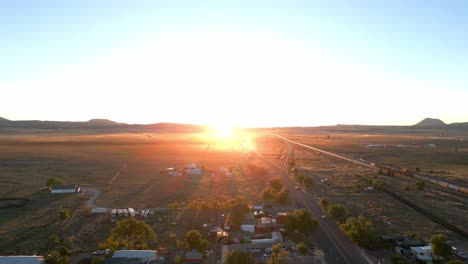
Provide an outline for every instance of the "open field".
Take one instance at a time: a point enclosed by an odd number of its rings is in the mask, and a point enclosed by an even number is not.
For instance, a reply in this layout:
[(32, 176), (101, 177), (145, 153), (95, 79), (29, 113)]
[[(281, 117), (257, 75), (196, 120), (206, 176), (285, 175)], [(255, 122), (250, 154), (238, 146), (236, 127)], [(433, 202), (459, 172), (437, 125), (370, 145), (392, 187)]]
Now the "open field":
[[(367, 134), (345, 133), (314, 134), (280, 133), (290, 139), (325, 150), (348, 155), (374, 162), (393, 165), (404, 168), (420, 168), (421, 172), (450, 180), (468, 184), (468, 133), (446, 136), (422, 134), (404, 134), (400, 135), (390, 134)], [(435, 147), (428, 147), (428, 144), (435, 144)]]
[[(318, 199), (325, 198), (333, 203), (340, 203), (346, 206), (351, 214), (355, 216), (363, 214), (373, 221), (380, 234), (399, 234), (410, 233), (427, 240), (435, 233), (446, 233), (450, 239), (459, 242), (466, 240), (437, 224), (386, 194), (377, 190), (371, 191), (364, 189), (374, 184), (378, 184), (419, 206), (463, 230), (468, 231), (466, 225), (468, 221), (468, 198), (464, 195), (445, 188), (427, 183), (423, 190), (416, 190), (415, 185), (415, 179), (399, 175), (391, 177), (379, 174), (375, 171), (310, 150), (294, 146), (294, 155), (297, 166), (303, 169), (305, 174), (312, 177), (314, 184), (307, 190)], [(401, 166), (412, 164), (411, 168), (419, 167), (423, 168), (430, 168), (435, 171), (450, 171), (450, 173), (433, 173), (438, 176), (465, 182), (468, 178), (468, 164), (466, 164), (466, 153), (453, 150), (455, 158), (444, 156), (445, 151), (464, 146), (467, 142), (458, 140), (436, 141), (436, 148), (428, 148), (424, 147), (428, 142), (425, 136), (374, 135), (340, 134), (316, 134), (312, 135), (286, 134), (281, 135), (293, 140), (329, 151), (350, 155), (368, 160)], [(371, 148), (366, 146), (370, 144), (387, 144), (387, 147)], [(329, 185), (320, 183), (320, 179), (329, 179)], [(407, 144), (414, 141), (405, 147), (395, 147), (399, 144)], [(468, 244), (462, 243), (464, 248), (468, 248)]]
[[(96, 205), (110, 208), (152, 208), (165, 207), (172, 202), (185, 202), (195, 200), (226, 200), (240, 194), (252, 201), (258, 200), (259, 193), (265, 187), (266, 181), (265, 177), (251, 174), (246, 167), (251, 162), (255, 162), (249, 158), (248, 151), (243, 146), (244, 141), (256, 142), (256, 135), (252, 133), (242, 138), (227, 139), (212, 137), (202, 134), (185, 134), (131, 133), (133, 134), (85, 135), (46, 134), (6, 135), (0, 136), (0, 198), (17, 197), (29, 198), (30, 202), (20, 208), (1, 209), (0, 220), (0, 253), (16, 252), (21, 253), (29, 253), (42, 252), (50, 246), (49, 237), (56, 232), (64, 239), (73, 238), (77, 250), (94, 250), (99, 242), (103, 241), (111, 226), (109, 216), (97, 216), (84, 213), (84, 206), (88, 198), (77, 194), (65, 195), (51, 195), (41, 190), (47, 178), (54, 176), (63, 179), (65, 183), (93, 187), (101, 192)], [(204, 168), (204, 174), (196, 176), (174, 176), (164, 175), (160, 172), (169, 167), (181, 168), (192, 162)], [(186, 227), (182, 223), (187, 221), (180, 216), (173, 227), (159, 234), (161, 241), (174, 240), (173, 234), (182, 235), (177, 229), (179, 225), (185, 231)], [(69, 208), (72, 213), (72, 218), (66, 222), (59, 221), (58, 214), (61, 208)], [(227, 176), (220, 173), (220, 168), (231, 169), (233, 176)], [(200, 222), (205, 221), (202, 213)]]

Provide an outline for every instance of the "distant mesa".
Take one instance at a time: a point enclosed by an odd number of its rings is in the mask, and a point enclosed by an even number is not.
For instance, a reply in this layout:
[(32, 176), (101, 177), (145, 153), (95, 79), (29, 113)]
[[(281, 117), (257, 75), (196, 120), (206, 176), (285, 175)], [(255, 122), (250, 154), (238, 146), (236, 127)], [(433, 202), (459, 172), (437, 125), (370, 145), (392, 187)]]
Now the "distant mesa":
[(426, 127), (439, 127), (446, 126), (446, 125), (443, 121), (439, 119), (429, 118), (425, 118), (425, 119), (418, 123), (413, 126)]
[(94, 126), (108, 126), (119, 125), (123, 125), (120, 123), (118, 123), (108, 119), (92, 119), (86, 122), (89, 123), (87, 124)]
[(5, 119), (7, 118), (0, 117), (0, 122), (7, 122), (11, 120)]

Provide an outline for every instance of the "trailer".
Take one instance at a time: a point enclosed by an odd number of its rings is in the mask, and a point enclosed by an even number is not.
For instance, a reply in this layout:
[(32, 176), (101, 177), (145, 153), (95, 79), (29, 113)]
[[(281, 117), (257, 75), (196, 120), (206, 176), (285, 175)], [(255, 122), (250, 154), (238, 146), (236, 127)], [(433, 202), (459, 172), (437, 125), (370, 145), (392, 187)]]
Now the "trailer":
[(123, 216), (123, 210), (121, 209), (117, 209), (118, 213), (118, 216), (121, 217)]
[(128, 210), (127, 209), (123, 209), (123, 213), (125, 217), (128, 217), (129, 213), (128, 215)]
[(135, 210), (132, 208), (128, 208), (129, 215), (132, 217), (134, 217), (136, 214)]
[(117, 209), (112, 209), (111, 214), (112, 217), (115, 217), (117, 213)]

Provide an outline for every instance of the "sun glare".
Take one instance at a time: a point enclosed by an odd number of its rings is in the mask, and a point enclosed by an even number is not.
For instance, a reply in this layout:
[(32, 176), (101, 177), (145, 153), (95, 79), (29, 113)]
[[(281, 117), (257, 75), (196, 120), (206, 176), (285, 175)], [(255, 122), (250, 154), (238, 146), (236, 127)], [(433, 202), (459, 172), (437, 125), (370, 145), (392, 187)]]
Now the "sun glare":
[(217, 125), (213, 125), (212, 127), (214, 131), (214, 136), (218, 138), (232, 138), (234, 135), (234, 127), (229, 125), (223, 124), (219, 124)]

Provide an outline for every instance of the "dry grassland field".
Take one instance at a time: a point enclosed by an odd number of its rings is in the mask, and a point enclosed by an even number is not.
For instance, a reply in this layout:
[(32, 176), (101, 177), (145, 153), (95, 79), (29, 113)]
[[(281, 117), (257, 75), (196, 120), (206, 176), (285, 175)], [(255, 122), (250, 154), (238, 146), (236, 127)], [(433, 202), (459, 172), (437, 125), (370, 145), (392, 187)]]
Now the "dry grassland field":
[[(466, 239), (441, 226), (392, 197), (381, 191), (364, 189), (370, 186), (369, 179), (378, 184), (404, 198), (411, 201), (438, 217), (463, 230), (468, 233), (468, 196), (437, 185), (426, 183), (424, 190), (417, 190), (415, 186), (416, 180), (407, 176), (397, 175), (392, 177), (378, 174), (376, 170), (370, 169), (298, 146), (293, 146), (293, 156), (297, 166), (303, 169), (305, 174), (311, 176), (314, 184), (307, 190), (319, 200), (325, 198), (332, 203), (342, 203), (352, 215), (356, 216), (362, 214), (372, 220), (380, 234), (413, 234), (428, 241), (433, 234), (444, 233), (451, 239), (467, 247)], [(423, 172), (430, 174), (429, 170), (439, 177), (453, 180), (464, 183), (468, 183), (468, 153), (460, 150), (467, 147), (466, 141), (460, 141), (461, 137), (445, 138), (433, 137), (425, 135), (418, 136), (392, 135), (362, 135), (350, 133), (346, 134), (316, 134), (280, 133), (285, 137), (298, 142), (336, 153), (341, 153), (376, 162), (411, 168), (420, 167)], [(368, 144), (375, 144), (388, 145), (385, 147), (367, 147)], [(435, 148), (424, 147), (430, 143), (436, 144)], [(320, 183), (324, 179), (328, 179), (329, 184)], [(405, 147), (396, 147), (396, 145), (405, 145)]]
[[(72, 238), (77, 250), (95, 250), (98, 243), (104, 240), (112, 226), (108, 215), (104, 216), (89, 215), (84, 208), (89, 197), (82, 195), (52, 195), (42, 189), (47, 179), (54, 176), (64, 180), (68, 184), (77, 184), (83, 187), (92, 187), (101, 192), (95, 204), (109, 208), (165, 208), (169, 203), (176, 202), (186, 203), (195, 200), (214, 200), (223, 201), (241, 194), (253, 202), (266, 184), (266, 178), (249, 174), (247, 164), (252, 161), (245, 143), (255, 144), (258, 135), (251, 133), (229, 139), (218, 138), (203, 133), (190, 134), (129, 133), (125, 134), (70, 135), (50, 134), (4, 135), (0, 137), (0, 188), (1, 198), (22, 197), (31, 199), (25, 206), (18, 208), (0, 209), (0, 254), (39, 252), (47, 248), (49, 237), (57, 231), (63, 238)], [(191, 212), (171, 213), (164, 215), (165, 226), (158, 221), (163, 215), (153, 217), (154, 227), (162, 241), (181, 239), (182, 231), (214, 217), (201, 216), (200, 220), (187, 221), (183, 214)], [(172, 176), (160, 174), (168, 167), (181, 168), (192, 162), (206, 170), (201, 176)], [(73, 217), (65, 223), (59, 220), (58, 213), (61, 208), (70, 208)], [(220, 168), (231, 169), (233, 173), (231, 177), (221, 174)], [(280, 153), (275, 148), (271, 153)]]

